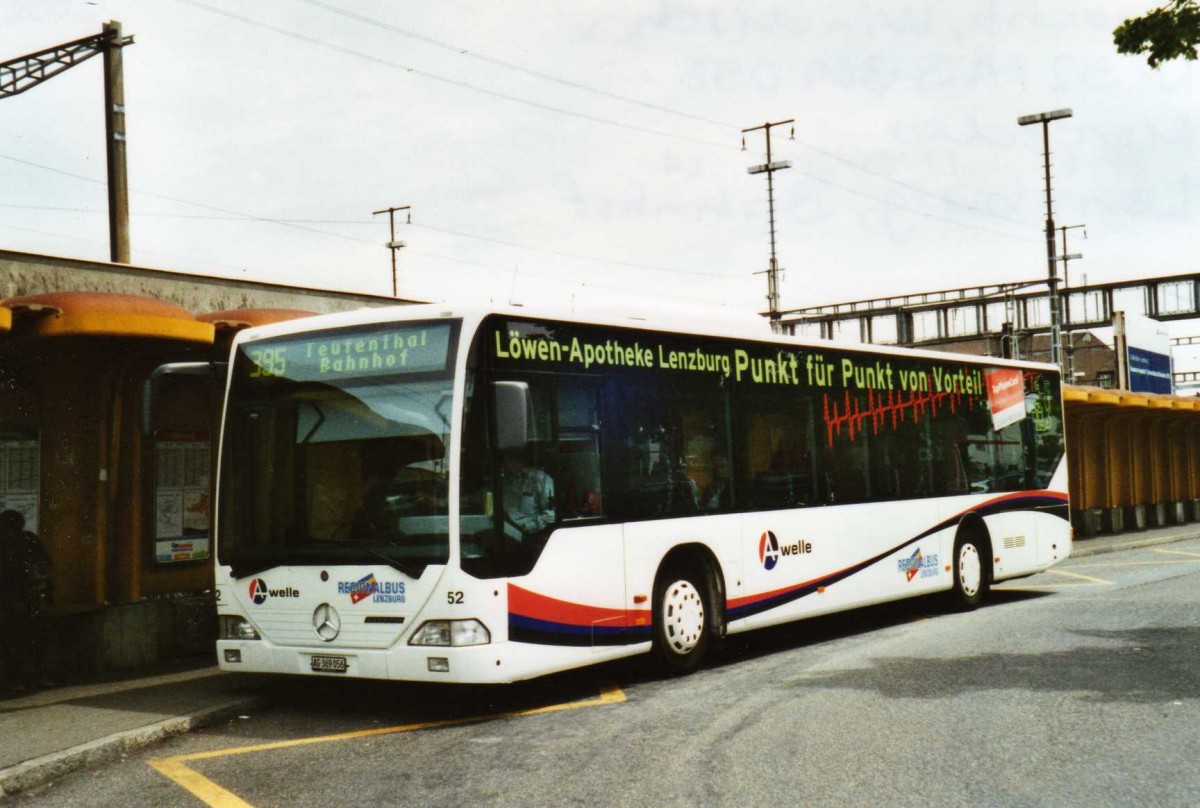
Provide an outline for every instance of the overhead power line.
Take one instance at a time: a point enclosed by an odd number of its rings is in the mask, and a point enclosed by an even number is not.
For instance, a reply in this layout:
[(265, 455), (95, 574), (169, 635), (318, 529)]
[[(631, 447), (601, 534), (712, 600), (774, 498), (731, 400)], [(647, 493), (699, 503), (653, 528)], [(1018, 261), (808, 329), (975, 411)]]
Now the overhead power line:
[[(148, 213), (136, 212), (137, 216), (269, 223), (359, 243), (375, 245), (375, 240), (350, 236), (302, 225), (308, 224), (369, 225), (372, 221), (348, 220), (289, 219), (265, 217), (151, 192), (134, 190), (139, 195), (202, 208), (225, 214), (220, 216), (188, 214)], [(413, 222), (412, 227), (532, 251), (614, 266), (622, 266), (635, 269), (703, 277), (719, 281), (728, 281), (734, 278), (706, 272), (665, 267), (575, 253), (421, 224)], [(48, 171), (94, 184), (103, 185), (103, 181), (0, 153), (0, 158), (38, 169)], [(86, 213), (97, 212), (89, 209), (0, 204), (0, 207)], [(463, 260), (409, 249), (411, 254), (424, 254), (448, 260)], [(484, 264), (477, 264), (508, 273), (510, 269)]]
[(797, 173), (815, 182), (835, 188), (849, 194), (906, 212), (910, 214), (1001, 237), (1011, 239), (1019, 239), (1023, 237), (1016, 234), (1003, 232), (926, 212), (868, 194), (802, 170), (797, 170)]
[(965, 209), (981, 215), (1020, 226), (1023, 228), (1028, 227), (1028, 223), (995, 214), (943, 195), (932, 192), (910, 183), (889, 176), (847, 159), (832, 152), (802, 141), (795, 141), (803, 147), (843, 164), (849, 167), (897, 186), (953, 206)]
[[(694, 144), (723, 149), (737, 148), (732, 141), (725, 143), (690, 137), (676, 133), (627, 123), (480, 87), (391, 61), (212, 6), (199, 0), (177, 0), (177, 2), (308, 44), (405, 72), (415, 76), (473, 92), (604, 125)], [(965, 209), (977, 214), (1018, 224), (1025, 225), (893, 178), (829, 151), (798, 140), (800, 145), (837, 161), (851, 168), (950, 205)], [(920, 211), (856, 190), (826, 179), (809, 174), (813, 179), (862, 198), (934, 219), (985, 232), (996, 232), (988, 229)], [(467, 55), (476, 56), (468, 50), (397, 28), (378, 20), (317, 2), (312, 4), (408, 36)], [(568, 86), (577, 84), (500, 60), (479, 56), (482, 60)], [(578, 84), (575, 88), (616, 98), (639, 105), (659, 106)], [(661, 107), (661, 111), (684, 117), (697, 117), (687, 112)], [(736, 132), (740, 128), (733, 124), (705, 118), (705, 122), (725, 126)]]
[[(628, 287), (587, 281), (581, 281), (547, 273), (521, 271), (520, 276), (553, 281), (569, 287), (593, 287), (618, 291), (627, 291)], [(480, 268), (511, 275), (513, 270), (491, 264), (417, 250), (408, 250), (411, 254)], [(42, 230), (0, 223), (1, 228), (84, 243), (102, 245), (106, 242)], [(292, 283), (295, 278), (294, 272), (280, 273), (255, 268), (253, 275), (260, 278), (273, 278)], [(234, 266), (206, 259), (198, 259), (201, 263), (247, 275), (251, 272), (244, 267)], [(147, 249), (146, 254), (157, 255), (178, 260), (197, 261), (195, 254), (183, 255)], [(689, 294), (686, 290), (677, 290), (675, 294), (697, 300), (708, 300), (706, 296)], [(713, 280), (728, 283), (739, 280), (712, 276)], [(3, 207), (22, 207), (18, 206), (3, 205)], [(345, 222), (355, 224), (361, 222)]]
[[(728, 129), (732, 132), (738, 131), (739, 127), (730, 122), (707, 117), (591, 86), (480, 53), (390, 24), (382, 20), (347, 10), (321, 0), (298, 0), (310, 5), (459, 55), (560, 85), (659, 112)], [(800, 146), (855, 170), (931, 199), (981, 215), (1025, 227), (1029, 224), (1005, 217), (890, 176), (816, 145), (793, 138)], [(874, 197), (866, 196), (865, 198), (883, 202)]]
[[(254, 221), (273, 224), (359, 243), (375, 245), (374, 240), (349, 236), (303, 225), (316, 224), (345, 225), (371, 225), (370, 220), (286, 219), (257, 216), (184, 199), (134, 189), (135, 194), (219, 212), (225, 216), (136, 212), (135, 216), (240, 221)], [(527, 250), (592, 262), (674, 274), (695, 276), (727, 281), (729, 277), (699, 271), (678, 269), (580, 254), (423, 224), (415, 224), (411, 226), (435, 232)], [(904, 211), (910, 214), (1009, 239), (1020, 239), (1018, 235), (1005, 233), (939, 216), (884, 200), (814, 175), (801, 169), (796, 169), (799, 174), (811, 180), (868, 200)], [(104, 181), (7, 155), (0, 154), (0, 158), (28, 166), (103, 186)], [(445, 260), (478, 265), (502, 272), (510, 272), (506, 268), (409, 249), (410, 254), (421, 254)], [(85, 209), (45, 208), (38, 206), (3, 205), (3, 207), (91, 212)]]
[(573, 89), (578, 90), (695, 121), (733, 129), (729, 123), (674, 109), (666, 106), (597, 88), (532, 69), (435, 39), (388, 23), (381, 20), (347, 10), (319, 0), (299, 0), (305, 3), (423, 43), (492, 65), (497, 66)]
[[(0, 228), (7, 229), (65, 240), (97, 245), (107, 245), (107, 242), (97, 239), (86, 238), (38, 229), (22, 227), (6, 223), (0, 223)], [(199, 259), (201, 263), (245, 274), (249, 271), (244, 267), (239, 267), (205, 259)], [(197, 260), (195, 255), (183, 255), (159, 251), (145, 251), (149, 254), (175, 259), (193, 261)], [(294, 279), (294, 275), (256, 271), (256, 274), (261, 276)]]
[[(351, 237), (307, 227), (284, 220), (268, 218), (207, 204), (146, 191), (134, 191), (141, 195), (172, 202), (184, 204), (231, 215), (240, 219), (270, 223), (305, 231), (363, 243), (375, 243), (368, 240)], [(0, 158), (28, 166), (93, 183), (104, 185), (104, 182), (85, 176), (3, 154), (0, 154)]]
[(454, 87), (516, 103), (605, 125), (705, 146), (726, 149), (736, 148), (731, 144), (694, 138), (679, 134), (635, 125), (572, 110), (497, 91), (490, 90), (391, 61), (316, 38), (208, 5), (197, 0), (176, 0), (181, 3), (255, 27), (339, 53), (362, 59)]

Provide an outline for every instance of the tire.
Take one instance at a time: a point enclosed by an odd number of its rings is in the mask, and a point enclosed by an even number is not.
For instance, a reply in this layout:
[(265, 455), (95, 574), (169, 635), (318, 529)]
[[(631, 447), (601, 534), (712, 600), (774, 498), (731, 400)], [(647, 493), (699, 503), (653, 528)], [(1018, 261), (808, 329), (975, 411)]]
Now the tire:
[(973, 535), (962, 535), (956, 540), (953, 562), (953, 577), (951, 594), (952, 604), (961, 610), (973, 610), (983, 601), (990, 587), (990, 579), (987, 546)]
[(653, 626), (653, 652), (660, 666), (670, 674), (682, 674), (696, 670), (711, 644), (713, 633), (713, 618), (710, 593), (707, 577), (697, 565), (676, 565), (664, 569), (657, 578), (654, 593)]

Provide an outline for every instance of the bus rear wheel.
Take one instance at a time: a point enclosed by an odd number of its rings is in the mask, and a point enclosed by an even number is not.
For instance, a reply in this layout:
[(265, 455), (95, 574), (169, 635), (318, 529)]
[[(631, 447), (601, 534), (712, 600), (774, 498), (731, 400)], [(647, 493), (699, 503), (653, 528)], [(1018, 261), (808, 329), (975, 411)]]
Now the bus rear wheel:
[(713, 617), (708, 606), (710, 599), (706, 575), (694, 565), (676, 565), (662, 571), (656, 581), (654, 599), (653, 630), (653, 651), (662, 667), (672, 673), (686, 673), (696, 669), (711, 643)]
[(953, 578), (951, 594), (954, 605), (963, 610), (974, 610), (983, 600), (989, 588), (989, 579), (986, 546), (973, 535), (963, 535), (958, 538), (955, 545), (953, 563)]

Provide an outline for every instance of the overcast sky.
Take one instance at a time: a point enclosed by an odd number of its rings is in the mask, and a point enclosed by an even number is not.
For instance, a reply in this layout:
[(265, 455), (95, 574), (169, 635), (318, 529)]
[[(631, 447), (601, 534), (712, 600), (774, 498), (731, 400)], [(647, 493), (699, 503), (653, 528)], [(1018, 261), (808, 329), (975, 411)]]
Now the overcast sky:
[[(1144, 13), (1156, 0), (765, 2), (427, 2), (356, 0), (0, 0), (0, 61), (100, 32), (104, 20), (118, 19), (137, 43), (124, 50), (133, 264), (390, 295), (387, 217), (372, 210), (411, 204), (413, 223), (400, 225), (400, 296), (428, 299), (491, 298), (498, 301), (646, 295), (764, 310), (769, 251), (766, 178), (745, 172), (766, 156), (763, 132), (740, 135), (746, 127), (795, 117), (795, 140), (786, 126), (773, 130), (773, 157), (794, 165), (774, 175), (783, 308), (1046, 276), (1041, 127), (1018, 127), (1018, 115), (1070, 107), (1075, 117), (1051, 124), (1056, 224), (1087, 224), (1070, 232), (1071, 282), (1196, 272), (1200, 229), (1200, 64), (1181, 62), (1151, 70), (1142, 58), (1116, 55), (1110, 32), (1124, 19)], [(102, 60), (97, 58), (0, 104), (0, 248), (107, 260)]]

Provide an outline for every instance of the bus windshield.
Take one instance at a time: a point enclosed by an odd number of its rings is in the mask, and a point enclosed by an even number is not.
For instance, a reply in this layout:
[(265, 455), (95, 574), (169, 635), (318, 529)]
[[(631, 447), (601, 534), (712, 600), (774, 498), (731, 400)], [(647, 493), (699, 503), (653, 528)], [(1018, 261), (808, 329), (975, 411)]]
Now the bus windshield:
[(217, 555), (238, 579), (279, 565), (386, 563), (416, 578), (428, 564), (445, 564), (449, 554), (447, 492), (452, 396), (451, 360), (458, 329), (455, 323), (440, 321), (342, 329), (243, 344), (234, 356), (223, 443)]

